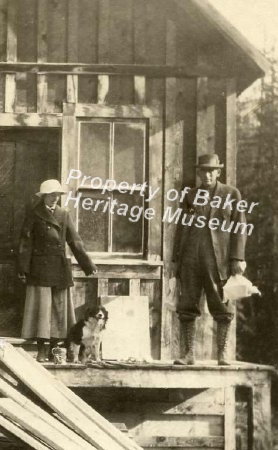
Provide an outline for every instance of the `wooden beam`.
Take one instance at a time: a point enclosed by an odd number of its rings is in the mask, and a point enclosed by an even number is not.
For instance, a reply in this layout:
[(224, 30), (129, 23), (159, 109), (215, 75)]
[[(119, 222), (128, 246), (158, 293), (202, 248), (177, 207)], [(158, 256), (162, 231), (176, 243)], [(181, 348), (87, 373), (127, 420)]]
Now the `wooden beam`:
[(69, 438), (66, 434), (62, 433), (57, 429), (55, 429), (39, 416), (27, 410), (9, 398), (2, 398), (0, 401), (0, 412), (13, 421), (19, 424), (24, 429), (44, 442), (52, 448), (56, 450), (67, 450), (70, 448), (73, 450), (79, 450), (80, 446)]
[[(204, 65), (192, 64), (190, 68), (188, 65), (172, 65), (138, 64), (114, 64), (102, 63), (98, 64), (94, 63), (90, 64), (82, 63), (48, 63), (39, 60), (38, 63), (20, 62), (15, 63), (7, 62), (0, 62), (0, 71), (5, 72), (25, 72), (63, 74), (78, 73), (82, 74), (105, 75), (117, 75), (146, 76), (154, 78), (176, 77), (181, 78), (211, 77), (218, 78), (231, 78), (231, 72), (220, 71), (209, 65)], [(40, 59), (46, 58), (44, 55), (45, 48), (41, 42)]]
[(153, 106), (151, 108), (144, 105), (116, 105), (114, 106), (98, 104), (80, 104), (80, 103), (76, 105), (76, 117), (84, 117), (88, 116), (93, 117), (113, 117), (136, 118), (140, 118), (145, 117), (150, 119), (155, 118), (159, 120), (160, 111), (159, 107)]
[(17, 9), (16, 5), (15, 0), (9, 0), (7, 3), (7, 61), (12, 62), (18, 61), (17, 60)]
[(37, 77), (37, 109), (38, 113), (45, 113), (47, 112), (48, 104), (47, 106), (48, 100), (48, 91), (47, 76), (45, 75), (38, 74)]
[(67, 75), (67, 102), (70, 103), (77, 103), (78, 101), (78, 76), (76, 75)]
[[(22, 442), (26, 443), (30, 448), (37, 450), (49, 450), (49, 446), (44, 445), (42, 442), (36, 439), (31, 435), (22, 429), (21, 426), (17, 425), (17, 424), (1, 415), (0, 416), (0, 425), (1, 429), (5, 429), (9, 436), (10, 435), (14, 436), (17, 438)], [(6, 447), (4, 443), (3, 448), (8, 448), (10, 447), (9, 443)], [(0, 444), (1, 446), (2, 448), (2, 444)]]
[(226, 180), (228, 184), (236, 185), (236, 163), (237, 153), (236, 124), (236, 112), (237, 108), (236, 101), (237, 94), (236, 87), (236, 79), (230, 79), (226, 81)]
[(62, 125), (62, 114), (47, 114), (27, 113), (19, 114), (21, 113), (16, 114), (10, 113), (0, 113), (0, 127), (13, 127), (17, 126), (24, 127), (55, 127), (60, 128)]
[(134, 76), (134, 88), (135, 100), (135, 104), (146, 104), (146, 77), (142, 76)]
[(161, 436), (153, 436), (149, 437), (145, 436), (140, 436), (136, 439), (140, 445), (145, 448), (153, 448), (157, 449), (161, 448), (165, 449), (170, 448), (170, 449), (179, 448), (185, 449), (187, 448), (191, 449), (196, 448), (204, 448), (208, 450), (210, 449), (214, 450), (219, 449), (223, 449), (224, 442), (224, 438), (219, 436), (220, 437), (183, 437)]
[(5, 112), (10, 113), (15, 111), (16, 95), (16, 75), (14, 74), (6, 74), (5, 81)]
[(105, 75), (100, 75), (98, 76), (97, 95), (97, 102), (100, 104), (105, 103), (105, 101), (109, 92), (109, 76)]

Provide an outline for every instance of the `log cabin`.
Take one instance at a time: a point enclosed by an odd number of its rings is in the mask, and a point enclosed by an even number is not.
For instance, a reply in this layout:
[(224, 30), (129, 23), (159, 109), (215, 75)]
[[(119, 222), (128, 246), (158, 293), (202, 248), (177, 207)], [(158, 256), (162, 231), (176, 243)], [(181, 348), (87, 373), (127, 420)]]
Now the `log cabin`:
[[(17, 278), (15, 260), (18, 238), (24, 215), (24, 206), (46, 178), (57, 178), (67, 185), (73, 197), (81, 196), (87, 206), (98, 201), (125, 203), (130, 210), (134, 207), (154, 210), (153, 218), (142, 214), (137, 221), (107, 211), (86, 209), (72, 200), (68, 202), (77, 228), (99, 270), (96, 276), (85, 278), (72, 257), (75, 284), (73, 294), (77, 317), (81, 317), (84, 307), (104, 296), (147, 296), (149, 301), (151, 355), (154, 360), (167, 361), (179, 356), (184, 340), (175, 311), (178, 289), (171, 264), (175, 223), (163, 219), (167, 207), (178, 208), (183, 187), (196, 185), (195, 164), (200, 154), (217, 152), (225, 166), (221, 181), (236, 184), (236, 96), (263, 75), (269, 66), (263, 56), (205, 0), (0, 0), (0, 203), (3, 213), (0, 219), (0, 336), (19, 338), (25, 290)], [(135, 378), (124, 372), (126, 392), (120, 390), (122, 373), (95, 372), (95, 384), (85, 370), (78, 386), (78, 369), (54, 371), (66, 384), (81, 390), (80, 395), (88, 396), (88, 387), (101, 411), (116, 422), (127, 422), (144, 448), (216, 448), (235, 449), (235, 384), (252, 387), (252, 377), (258, 378), (256, 399), (248, 419), (251, 424), (247, 433), (254, 448), (270, 450), (269, 423), (269, 374), (266, 368), (243, 366), (223, 371), (207, 363), (215, 358), (215, 331), (204, 302), (204, 312), (199, 324), (197, 354), (203, 365), (198, 370), (188, 369), (151, 374), (141, 373)], [(100, 408), (101, 391), (107, 393), (113, 384), (113, 375), (116, 379), (112, 397), (115, 405), (124, 405), (109, 412), (109, 400)], [(148, 203), (139, 188), (144, 182), (147, 187), (146, 193), (157, 192)], [(102, 191), (106, 180), (115, 180), (117, 189)], [(235, 323), (230, 348), (230, 358), (235, 359)], [(258, 403), (263, 412), (256, 411)], [(123, 181), (125, 189), (118, 189)]]

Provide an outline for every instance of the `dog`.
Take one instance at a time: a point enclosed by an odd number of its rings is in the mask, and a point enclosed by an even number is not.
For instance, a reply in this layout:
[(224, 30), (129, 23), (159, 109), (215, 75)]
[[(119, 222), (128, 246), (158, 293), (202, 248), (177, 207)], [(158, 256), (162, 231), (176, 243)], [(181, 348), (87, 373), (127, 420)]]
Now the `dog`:
[(104, 306), (97, 306), (96, 307), (87, 309), (85, 313), (84, 319), (80, 320), (74, 325), (70, 329), (67, 340), (68, 354), (68, 361), (76, 363), (80, 362), (84, 364), (90, 360), (101, 361), (101, 350), (102, 334), (105, 329), (108, 318), (108, 312)]

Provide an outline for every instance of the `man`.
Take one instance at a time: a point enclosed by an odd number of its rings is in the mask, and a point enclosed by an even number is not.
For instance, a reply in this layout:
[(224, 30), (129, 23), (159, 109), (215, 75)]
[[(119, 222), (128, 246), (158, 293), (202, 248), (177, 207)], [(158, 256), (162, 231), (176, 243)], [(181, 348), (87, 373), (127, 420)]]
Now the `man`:
[(50, 358), (52, 349), (58, 341), (67, 337), (67, 331), (75, 322), (74, 308), (70, 296), (70, 288), (73, 284), (71, 269), (71, 261), (67, 259), (64, 245), (68, 244), (81, 267), (86, 275), (94, 274), (98, 270), (86, 253), (81, 239), (75, 229), (68, 211), (57, 204), (61, 195), (65, 193), (58, 181), (51, 179), (43, 182), (40, 187), (40, 191), (36, 194), (39, 198), (28, 211), (24, 222), (20, 239), (18, 258), (18, 269), (19, 277), (26, 285), (26, 297), (22, 331), (22, 337), (27, 338), (37, 339), (38, 352), (37, 360), (42, 363), (46, 358), (46, 343), (50, 341), (49, 354)]
[[(217, 339), (218, 365), (228, 365), (226, 353), (230, 326), (233, 316), (231, 305), (223, 302), (223, 286), (230, 275), (234, 275), (243, 272), (246, 235), (240, 227), (235, 234), (234, 230), (237, 223), (246, 224), (244, 213), (239, 211), (236, 206), (241, 199), (239, 191), (234, 187), (223, 184), (218, 181), (223, 165), (219, 161), (218, 154), (205, 154), (199, 157), (199, 162), (197, 166), (197, 173), (201, 181), (201, 186), (190, 190), (185, 199), (185, 211), (190, 217), (194, 216), (191, 226), (181, 225), (178, 230), (175, 246), (175, 255), (174, 260), (178, 262), (178, 271), (181, 283), (181, 296), (177, 310), (180, 320), (185, 327), (186, 344), (187, 352), (184, 358), (176, 361), (177, 364), (186, 364), (191, 365), (195, 363), (194, 347), (195, 343), (195, 327), (196, 319), (200, 314), (200, 300), (203, 289), (206, 295), (209, 310), (217, 324)], [(218, 227), (209, 227), (209, 221), (213, 218), (217, 219)], [(199, 197), (198, 188), (207, 192), (202, 192), (203, 197)], [(218, 207), (212, 207), (209, 202), (215, 197), (214, 205)], [(199, 216), (203, 217), (202, 222)], [(205, 200), (204, 195), (208, 196)], [(228, 197), (229, 202), (225, 201)]]

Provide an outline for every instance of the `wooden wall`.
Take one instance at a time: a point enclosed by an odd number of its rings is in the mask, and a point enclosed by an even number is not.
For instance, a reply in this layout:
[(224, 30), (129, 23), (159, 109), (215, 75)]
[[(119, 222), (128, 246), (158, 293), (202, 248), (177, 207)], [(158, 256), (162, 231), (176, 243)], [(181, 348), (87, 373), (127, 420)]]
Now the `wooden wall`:
[[(156, 205), (156, 214), (160, 217), (167, 206), (179, 207), (179, 201), (168, 201), (165, 196), (169, 189), (181, 190), (183, 186), (192, 186), (196, 183), (194, 165), (199, 154), (216, 150), (229, 169), (223, 177), (232, 183), (235, 179), (235, 80), (216, 80), (203, 74), (187, 77), (171, 72), (165, 72), (163, 68), (187, 65), (188, 69), (197, 65), (200, 57), (200, 32), (193, 27), (191, 17), (182, 19), (176, 3), (162, 0), (0, 0), (0, 126), (38, 126), (61, 127), (69, 104), (143, 105), (154, 106), (161, 112), (151, 139), (156, 150), (150, 154), (149, 171), (156, 171), (152, 178), (161, 189), (161, 196)], [(180, 349), (180, 330), (175, 311), (179, 290), (171, 260), (175, 225), (161, 222), (149, 238), (159, 258), (164, 262), (158, 278), (144, 276), (140, 281), (138, 289), (142, 295), (149, 294), (152, 322), (153, 345), (152, 356), (167, 358), (178, 356)], [(109, 279), (103, 264), (99, 280), (77, 281), (74, 293), (77, 307), (91, 299), (108, 292), (128, 295), (134, 274), (129, 268), (124, 278), (118, 275), (114, 267), (109, 267), (114, 279)], [(206, 311), (200, 325), (198, 357), (211, 359), (213, 343), (213, 325)], [(67, 148), (61, 142), (64, 155), (74, 151), (74, 144)], [(203, 35), (209, 40), (211, 33), (211, 25), (210, 32)], [(64, 127), (62, 140), (67, 132)]]

